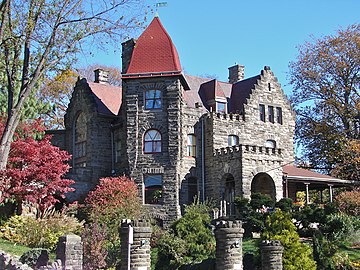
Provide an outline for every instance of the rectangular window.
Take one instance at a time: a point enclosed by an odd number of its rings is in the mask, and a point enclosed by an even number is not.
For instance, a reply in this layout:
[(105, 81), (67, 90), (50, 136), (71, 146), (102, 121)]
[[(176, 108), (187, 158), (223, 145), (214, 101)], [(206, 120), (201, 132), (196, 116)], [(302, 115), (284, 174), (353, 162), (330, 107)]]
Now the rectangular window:
[(151, 89), (153, 90), (146, 90), (145, 93), (145, 109), (160, 109), (161, 107), (161, 91), (159, 90), (155, 90)]
[(144, 203), (147, 204), (161, 204), (162, 202), (162, 189), (163, 185), (162, 180), (162, 175), (145, 175), (144, 178)]
[(272, 106), (268, 106), (268, 116), (269, 122), (274, 123), (274, 107)]
[(216, 111), (220, 113), (226, 113), (226, 103), (220, 102), (216, 102)]
[(261, 104), (259, 104), (259, 108), (260, 118), (261, 121), (265, 122), (265, 105)]
[(277, 123), (281, 124), (281, 125), (283, 124), (282, 113), (282, 109), (281, 107), (277, 107), (276, 109), (277, 115)]
[(196, 136), (192, 134), (189, 134), (187, 140), (188, 138), (187, 145), (187, 156), (192, 157), (196, 157)]

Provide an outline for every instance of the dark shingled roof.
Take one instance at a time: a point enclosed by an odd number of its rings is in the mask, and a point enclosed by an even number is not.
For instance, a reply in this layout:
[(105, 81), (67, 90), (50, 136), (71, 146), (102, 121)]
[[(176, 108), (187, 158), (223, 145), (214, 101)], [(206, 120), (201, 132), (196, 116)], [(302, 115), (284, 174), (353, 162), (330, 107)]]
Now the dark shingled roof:
[(231, 112), (235, 113), (236, 112), (243, 112), (243, 106), (246, 102), (246, 99), (249, 98), (255, 85), (260, 78), (260, 74), (256, 76), (252, 77), (238, 82), (234, 84), (233, 83), (230, 99), (230, 108)]

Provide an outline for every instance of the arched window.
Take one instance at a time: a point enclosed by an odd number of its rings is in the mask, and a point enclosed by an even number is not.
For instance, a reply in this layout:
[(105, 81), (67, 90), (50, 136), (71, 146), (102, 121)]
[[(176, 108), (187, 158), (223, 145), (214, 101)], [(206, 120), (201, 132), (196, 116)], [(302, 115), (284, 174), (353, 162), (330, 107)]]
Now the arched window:
[(73, 155), (75, 163), (74, 165), (77, 167), (86, 167), (86, 159), (85, 161), (87, 149), (86, 150), (87, 132), (86, 118), (84, 113), (80, 113), (77, 117), (75, 121), (74, 134), (74, 146)]
[(158, 131), (154, 129), (149, 129), (151, 130), (146, 131), (144, 138), (144, 153), (157, 153), (161, 152), (162, 147), (161, 146), (162, 141), (161, 140), (161, 133)]
[(265, 147), (270, 148), (276, 148), (276, 141), (274, 140), (267, 140), (265, 143)]
[(228, 138), (228, 146), (232, 146), (240, 144), (239, 143), (239, 137), (235, 135), (229, 135)]
[(145, 91), (145, 109), (161, 109), (161, 91), (159, 90), (149, 89)]
[(196, 136), (193, 134), (189, 134), (187, 138), (187, 156), (192, 157), (196, 157)]

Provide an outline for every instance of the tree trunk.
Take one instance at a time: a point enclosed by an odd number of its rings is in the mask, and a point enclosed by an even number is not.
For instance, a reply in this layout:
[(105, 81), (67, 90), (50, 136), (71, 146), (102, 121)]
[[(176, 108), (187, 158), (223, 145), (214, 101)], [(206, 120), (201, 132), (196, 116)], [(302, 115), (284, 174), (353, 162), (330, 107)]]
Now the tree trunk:
[(6, 168), (7, 163), (10, 151), (10, 148), (13, 136), (18, 125), (20, 117), (20, 111), (16, 110), (13, 110), (12, 114), (8, 116), (8, 117), (3, 133), (1, 137), (0, 146), (0, 170), (5, 170)]

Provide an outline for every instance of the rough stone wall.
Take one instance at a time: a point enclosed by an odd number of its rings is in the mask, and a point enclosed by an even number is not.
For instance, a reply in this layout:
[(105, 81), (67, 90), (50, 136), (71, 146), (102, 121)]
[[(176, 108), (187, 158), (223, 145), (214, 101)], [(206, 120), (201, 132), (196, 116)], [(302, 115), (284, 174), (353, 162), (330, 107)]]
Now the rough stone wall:
[[(282, 171), (281, 166), (293, 162), (294, 158), (293, 141), (295, 122), (294, 115), (289, 102), (275, 76), (267, 67), (261, 73), (260, 77), (245, 105), (243, 115), (231, 114), (209, 113), (206, 118), (206, 136), (205, 140), (206, 148), (206, 196), (211, 197), (220, 198), (224, 190), (224, 175), (231, 174), (235, 180), (235, 196), (241, 196), (250, 197), (251, 193), (251, 184), (255, 175), (259, 173), (266, 173), (273, 179), (275, 186), (276, 199), (278, 200), (283, 197), (282, 178)], [(277, 123), (276, 114), (274, 110), (275, 118), (274, 123), (268, 121), (268, 106), (279, 107), (282, 109), (282, 124)], [(239, 154), (236, 149), (228, 148), (228, 135), (234, 135), (238, 136), (240, 145), (247, 145), (249, 149), (243, 148)], [(265, 105), (265, 113), (266, 117), (265, 122), (260, 120), (259, 111), (259, 104)], [(277, 143), (275, 149), (266, 149), (265, 144), (266, 140), (273, 140)]]
[[(246, 144), (263, 146), (266, 140), (275, 140), (277, 148), (283, 149), (284, 164), (294, 161), (294, 139), (295, 115), (291, 108), (289, 101), (281, 88), (281, 86), (271, 70), (266, 69), (261, 72), (261, 77), (247, 102), (244, 106), (245, 124), (246, 135), (240, 138), (240, 143), (242, 138), (246, 141)], [(278, 124), (275, 118), (275, 123), (268, 122), (268, 107), (269, 105), (273, 106), (275, 111), (276, 106), (282, 108), (282, 114), (283, 124)], [(260, 121), (259, 114), (259, 104), (265, 104), (265, 110), (266, 118), (265, 122)]]
[(80, 113), (84, 114), (86, 123), (84, 125), (86, 132), (86, 155), (80, 159), (87, 165), (79, 167), (75, 162), (75, 157), (71, 162), (72, 169), (67, 177), (77, 181), (74, 186), (76, 190), (71, 199), (76, 199), (87, 194), (87, 192), (97, 184), (99, 178), (111, 175), (112, 156), (111, 139), (111, 124), (114, 120), (114, 118), (99, 115), (91, 90), (89, 89), (85, 79), (77, 82), (69, 105), (65, 117), (65, 123), (66, 133), (65, 138), (67, 151), (74, 156), (75, 134), (75, 122)]
[[(162, 204), (156, 205), (148, 205), (155, 217), (163, 220), (165, 226), (169, 225), (172, 221), (177, 219), (180, 215), (179, 200), (180, 173), (180, 161), (183, 145), (182, 135), (181, 131), (182, 125), (181, 109), (182, 87), (179, 78), (175, 77), (160, 77), (162, 78), (139, 79), (135, 80), (131, 79), (123, 82), (123, 101), (127, 103), (124, 107), (126, 119), (126, 143), (127, 158), (129, 165), (130, 176), (135, 180), (139, 189), (140, 195), (144, 200), (144, 186), (143, 184), (144, 176), (148, 174), (161, 174), (163, 187), (162, 192)], [(162, 134), (162, 149), (160, 153), (143, 153), (143, 141), (144, 135), (148, 129), (156, 129)], [(144, 101), (144, 94), (147, 89), (156, 89), (161, 90), (162, 96), (162, 104), (161, 109), (145, 110)]]
[(68, 235), (60, 237), (59, 238), (58, 244), (57, 248), (56, 253), (56, 258), (60, 260), (61, 260), (63, 267), (64, 270), (82, 270), (83, 266), (83, 246), (81, 241), (81, 237), (76, 235)]
[(260, 246), (261, 254), (261, 256), (262, 270), (281, 270), (283, 269), (282, 258), (284, 249), (279, 240), (273, 240), (271, 241), (263, 241)]
[(216, 270), (243, 270), (242, 245), (242, 241), (244, 230), (243, 230), (241, 221), (237, 220), (232, 221), (230, 220), (221, 220), (217, 222), (216, 227), (214, 232), (216, 239)]
[[(140, 220), (134, 221), (130, 223), (125, 219), (121, 224), (120, 230), (121, 246), (121, 263), (120, 270), (128, 270), (129, 261), (130, 259), (130, 269), (135, 270), (151, 270), (150, 247), (150, 240), (152, 232), (151, 226), (149, 221)], [(133, 229), (133, 243), (130, 245), (128, 245), (129, 239), (129, 235), (130, 225)]]
[[(203, 125), (201, 117), (203, 113), (203, 108), (190, 108), (184, 103), (181, 114), (183, 124), (181, 128), (181, 138), (183, 147), (181, 153), (180, 180), (180, 205), (192, 203), (192, 198), (188, 198), (188, 179), (191, 177), (195, 177), (197, 181), (198, 194), (201, 200), (202, 198), (202, 141), (202, 127)], [(196, 157), (189, 157), (187, 153), (187, 139), (189, 134), (192, 134), (196, 136)]]

